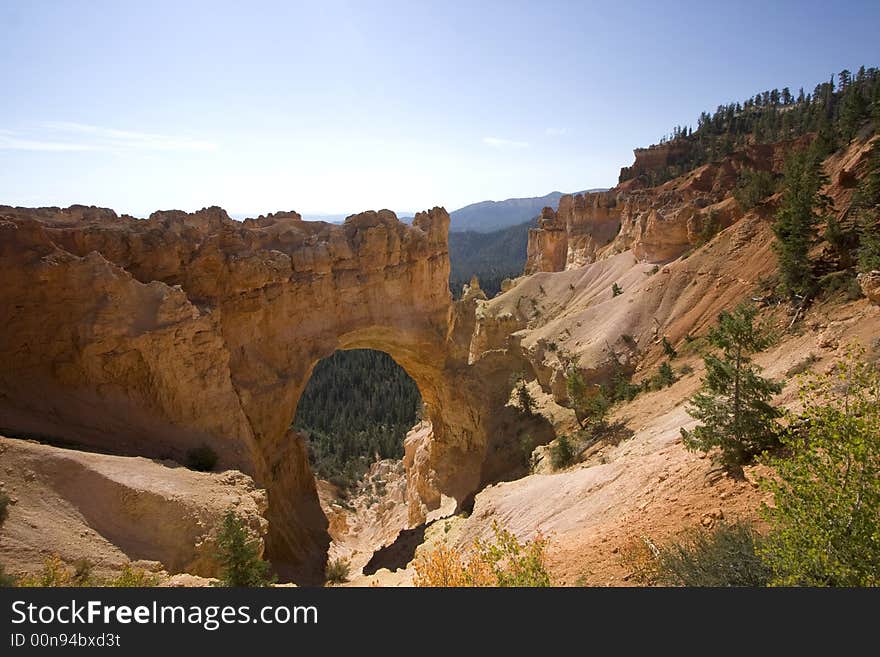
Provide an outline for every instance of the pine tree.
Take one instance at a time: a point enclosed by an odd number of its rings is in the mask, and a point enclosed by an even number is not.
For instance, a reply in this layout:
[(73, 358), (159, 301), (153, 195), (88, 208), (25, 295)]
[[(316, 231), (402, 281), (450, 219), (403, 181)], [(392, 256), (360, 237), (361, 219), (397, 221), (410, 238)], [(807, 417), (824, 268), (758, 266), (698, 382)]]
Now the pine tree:
[(862, 94), (860, 87), (856, 86), (850, 86), (845, 94), (841, 103), (839, 121), (839, 130), (844, 143), (847, 143), (854, 138), (863, 121), (868, 118), (868, 103)]
[(782, 385), (760, 376), (760, 368), (751, 362), (750, 355), (769, 347), (771, 340), (769, 332), (763, 324), (755, 324), (757, 309), (744, 303), (731, 312), (721, 312), (717, 324), (708, 334), (708, 341), (720, 352), (704, 355), (706, 371), (700, 391), (691, 398), (688, 413), (702, 423), (690, 432), (682, 428), (681, 432), (685, 448), (706, 452), (715, 447), (721, 448), (721, 462), (731, 472), (741, 471), (741, 466), (776, 442), (776, 420), (780, 414), (769, 402), (773, 395), (781, 391)]
[(272, 583), (275, 578), (269, 576), (270, 564), (260, 558), (258, 542), (251, 537), (242, 519), (238, 517), (231, 508), (226, 514), (216, 540), (218, 551), (216, 556), (221, 565), (220, 586), (233, 587), (264, 587)]
[(821, 168), (821, 162), (816, 152), (812, 148), (794, 153), (786, 161), (784, 175), (782, 201), (772, 228), (777, 238), (773, 248), (778, 256), (783, 292), (793, 298), (807, 299), (814, 291), (816, 279), (813, 266), (809, 259), (810, 251), (817, 241), (817, 226), (822, 219), (822, 214), (829, 206), (830, 200), (820, 192), (826, 182), (826, 178)]

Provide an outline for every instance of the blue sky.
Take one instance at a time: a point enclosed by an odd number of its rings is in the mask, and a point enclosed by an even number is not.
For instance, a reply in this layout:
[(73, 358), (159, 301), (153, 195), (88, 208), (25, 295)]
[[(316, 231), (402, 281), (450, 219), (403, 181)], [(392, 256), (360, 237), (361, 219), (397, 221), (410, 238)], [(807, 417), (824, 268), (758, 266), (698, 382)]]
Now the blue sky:
[(95, 204), (141, 215), (156, 209), (195, 209), (215, 203), (236, 214), (291, 209), (306, 213), (346, 213), (381, 207), (412, 211), (442, 204), (450, 210), (476, 201), (614, 185), (620, 167), (632, 162), (632, 148), (652, 143), (678, 123), (694, 123), (700, 111), (774, 87), (811, 88), (840, 69), (880, 64), (880, 2), (604, 2), (312, 2), (67, 2), (0, 0), (0, 89), (0, 204), (31, 205)]

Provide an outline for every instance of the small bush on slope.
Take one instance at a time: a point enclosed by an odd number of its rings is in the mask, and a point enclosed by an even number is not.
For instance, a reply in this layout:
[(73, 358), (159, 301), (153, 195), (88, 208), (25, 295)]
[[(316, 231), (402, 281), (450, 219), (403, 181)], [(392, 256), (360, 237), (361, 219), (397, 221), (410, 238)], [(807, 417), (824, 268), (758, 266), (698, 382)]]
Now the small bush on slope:
[(549, 451), (551, 464), (554, 470), (560, 470), (572, 464), (576, 456), (575, 451), (568, 436), (564, 435), (560, 435), (549, 447)]
[(664, 361), (659, 367), (657, 372), (651, 378), (649, 382), (649, 386), (651, 390), (661, 390), (666, 387), (673, 385), (676, 382), (677, 378), (669, 361)]
[(77, 583), (74, 570), (68, 568), (58, 555), (54, 555), (47, 558), (44, 563), (42, 571), (38, 573), (22, 577), (17, 584), (22, 587), (71, 587), (88, 585), (90, 583), (82, 581)]
[(80, 559), (75, 563), (73, 568), (67, 566), (58, 555), (53, 555), (45, 560), (43, 568), (39, 573), (25, 576), (18, 580), (17, 585), (21, 587), (90, 587), (95, 586), (118, 587), (149, 587), (158, 585), (158, 577), (139, 568), (126, 564), (120, 574), (108, 580), (98, 579), (92, 575), (92, 565), (87, 559)]
[(604, 386), (590, 385), (586, 383), (582, 374), (576, 366), (570, 365), (567, 370), (566, 377), (566, 386), (569, 402), (574, 410), (579, 423), (583, 424), (586, 420), (595, 425), (604, 425), (613, 400), (608, 398)]
[(133, 568), (130, 564), (126, 564), (120, 574), (114, 578), (105, 583), (106, 586), (115, 587), (150, 587), (157, 586), (158, 582), (158, 577), (142, 569), (137, 568)]
[(339, 584), (347, 582), (350, 574), (350, 563), (347, 559), (338, 558), (328, 562), (325, 572), (325, 577), (328, 584)]
[(550, 587), (550, 578), (546, 568), (545, 552), (548, 540), (539, 534), (535, 539), (522, 543), (509, 531), (500, 527), (497, 522), (493, 522), (494, 541), (476, 541), (474, 554), (467, 560), (457, 549), (442, 546), (429, 553), (420, 555), (415, 562), (415, 585), (422, 587)]

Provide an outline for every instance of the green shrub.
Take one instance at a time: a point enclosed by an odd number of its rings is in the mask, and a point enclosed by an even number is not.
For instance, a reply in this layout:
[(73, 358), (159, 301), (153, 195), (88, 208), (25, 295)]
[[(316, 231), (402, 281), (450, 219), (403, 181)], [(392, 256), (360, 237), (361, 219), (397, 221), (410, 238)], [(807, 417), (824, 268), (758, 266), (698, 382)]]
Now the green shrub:
[(606, 389), (602, 386), (594, 386), (595, 393), (587, 396), (582, 402), (581, 407), (587, 420), (592, 424), (597, 425), (604, 425), (612, 403), (607, 394)]
[(748, 523), (738, 521), (731, 523), (722, 523), (710, 530), (699, 528), (687, 532), (680, 538), (662, 546), (652, 546), (655, 551), (644, 551), (644, 556), (635, 561), (635, 575), (641, 582), (670, 586), (713, 587), (765, 587), (770, 581), (770, 571), (758, 555), (758, 547), (761, 543), (761, 538)]
[(572, 464), (576, 456), (574, 448), (568, 436), (562, 434), (549, 446), (550, 459), (552, 467), (556, 470), (562, 469)]
[(490, 563), (499, 587), (550, 587), (550, 577), (545, 565), (545, 555), (547, 540), (540, 534), (533, 540), (522, 543), (509, 531), (500, 527), (497, 522), (493, 522), (494, 542), (478, 541), (476, 546), (482, 559)]
[(827, 218), (825, 230), (822, 236), (832, 249), (837, 261), (837, 268), (842, 270), (851, 268), (854, 264), (859, 245), (859, 237), (857, 226), (848, 221), (841, 223), (832, 215)]
[(717, 235), (721, 228), (721, 223), (717, 211), (711, 210), (703, 223), (697, 235), (697, 241), (693, 248), (699, 247), (709, 242)]
[(609, 389), (603, 388), (603, 395), (612, 402), (627, 401), (633, 401), (642, 390), (641, 386), (632, 383), (629, 377), (620, 372), (615, 376)]
[(669, 359), (673, 359), (677, 356), (677, 352), (675, 349), (664, 335), (662, 338), (662, 346), (665, 354)]
[(209, 472), (213, 470), (217, 463), (218, 459), (216, 452), (208, 445), (204, 445), (188, 450), (186, 454), (186, 467), (192, 470), (203, 472)]
[(269, 574), (270, 564), (260, 558), (259, 542), (251, 537), (243, 521), (231, 508), (225, 515), (216, 540), (218, 549), (216, 555), (221, 567), (221, 574), (218, 586), (233, 587), (266, 587), (275, 581)]
[(350, 573), (350, 562), (346, 559), (338, 558), (328, 562), (325, 572), (325, 577), (328, 584), (340, 584), (348, 581)]
[(763, 482), (764, 487), (773, 493), (773, 506), (764, 506), (763, 513), (772, 529), (759, 551), (773, 572), (772, 583), (776, 585), (835, 586), (880, 586), (880, 411), (880, 373), (874, 365), (865, 362), (863, 349), (851, 348), (846, 358), (827, 374), (812, 374), (800, 384), (802, 415), (789, 417), (789, 428), (781, 437), (788, 456), (769, 459), (776, 476)]
[(703, 355), (709, 345), (707, 336), (694, 336), (690, 334), (685, 336), (684, 343), (679, 346), (678, 355), (684, 357), (695, 355)]
[(677, 379), (673, 369), (668, 361), (664, 361), (658, 369), (657, 373), (651, 378), (650, 387), (654, 390), (660, 390), (673, 384)]
[(623, 290), (616, 282), (612, 284), (612, 296), (615, 297), (620, 295), (623, 294)]

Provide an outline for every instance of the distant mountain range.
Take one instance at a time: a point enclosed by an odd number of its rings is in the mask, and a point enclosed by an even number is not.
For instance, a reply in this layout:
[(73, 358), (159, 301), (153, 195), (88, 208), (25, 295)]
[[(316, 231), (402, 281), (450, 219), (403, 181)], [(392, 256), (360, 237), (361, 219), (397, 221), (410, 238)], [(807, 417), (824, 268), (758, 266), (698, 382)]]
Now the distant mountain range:
[[(502, 201), (484, 201), (468, 205), (450, 213), (451, 222), (450, 231), (464, 231), (489, 232), (530, 221), (538, 215), (544, 207), (557, 207), (559, 199), (565, 193), (556, 191), (541, 197), (513, 198)], [(573, 193), (582, 193), (600, 191), (604, 192), (605, 188), (596, 188)]]
[[(544, 207), (557, 207), (559, 199), (565, 192), (555, 191), (541, 197), (512, 198), (501, 201), (486, 200), (465, 206), (450, 213), (450, 232), (474, 231), (480, 233), (488, 233), (527, 222), (538, 216)], [(342, 223), (348, 214), (312, 213), (302, 213), (303, 219), (309, 221), (323, 221), (333, 223)], [(396, 211), (399, 220), (411, 223), (414, 211)], [(240, 220), (250, 217), (257, 217), (261, 213), (232, 213), (230, 217)], [(595, 188), (571, 193), (578, 194), (603, 191), (607, 188)]]

